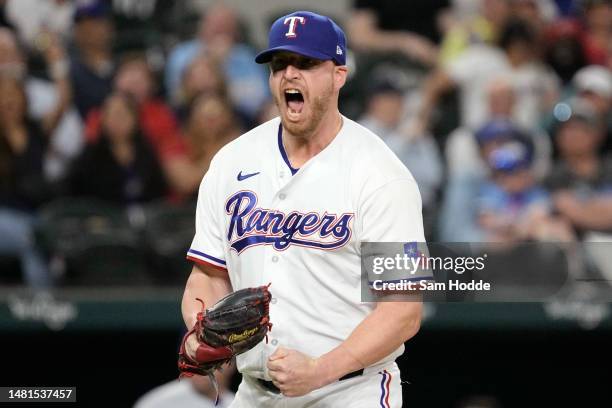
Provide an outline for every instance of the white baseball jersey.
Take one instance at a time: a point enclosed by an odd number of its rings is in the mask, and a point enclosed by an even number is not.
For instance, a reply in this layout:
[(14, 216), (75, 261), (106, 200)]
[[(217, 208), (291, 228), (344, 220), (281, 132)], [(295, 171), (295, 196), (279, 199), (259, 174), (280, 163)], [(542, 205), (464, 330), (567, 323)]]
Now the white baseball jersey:
[[(299, 169), (292, 168), (283, 146), (280, 119), (276, 118), (250, 131), (222, 148), (212, 161), (200, 187), (196, 218), (196, 234), (188, 254), (188, 259), (226, 269), (234, 290), (268, 284), (273, 297), (270, 308), (270, 317), (273, 327), (267, 345), (264, 341), (250, 351), (237, 357), (238, 371), (267, 380), (266, 358), (280, 345), (317, 357), (337, 347), (374, 308), (375, 304), (361, 302), (360, 242), (424, 242), (420, 194), (412, 175), (379, 137), (355, 122), (343, 116), (343, 126), (331, 143)], [(380, 362), (392, 361), (404, 351), (401, 347)]]

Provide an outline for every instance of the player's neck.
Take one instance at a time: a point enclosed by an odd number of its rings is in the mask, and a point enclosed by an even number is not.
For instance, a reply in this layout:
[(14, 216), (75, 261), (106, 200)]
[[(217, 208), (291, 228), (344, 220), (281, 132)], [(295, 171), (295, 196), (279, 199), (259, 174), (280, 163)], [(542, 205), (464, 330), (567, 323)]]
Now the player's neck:
[(337, 110), (333, 110), (322, 120), (317, 128), (311, 134), (307, 135), (297, 136), (292, 134), (283, 126), (283, 144), (292, 167), (299, 168), (310, 159), (322, 151), (332, 142), (339, 132), (343, 124), (343, 118)]

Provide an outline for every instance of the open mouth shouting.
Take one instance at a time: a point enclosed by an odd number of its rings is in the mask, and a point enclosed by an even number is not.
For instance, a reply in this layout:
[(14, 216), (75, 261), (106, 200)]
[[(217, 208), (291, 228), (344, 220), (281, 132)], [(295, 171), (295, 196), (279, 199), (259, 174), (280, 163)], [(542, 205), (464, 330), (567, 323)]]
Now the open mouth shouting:
[(296, 121), (300, 119), (302, 112), (304, 108), (304, 97), (301, 91), (295, 88), (289, 88), (284, 91), (284, 98), (286, 103), (287, 111), (288, 118), (293, 121)]

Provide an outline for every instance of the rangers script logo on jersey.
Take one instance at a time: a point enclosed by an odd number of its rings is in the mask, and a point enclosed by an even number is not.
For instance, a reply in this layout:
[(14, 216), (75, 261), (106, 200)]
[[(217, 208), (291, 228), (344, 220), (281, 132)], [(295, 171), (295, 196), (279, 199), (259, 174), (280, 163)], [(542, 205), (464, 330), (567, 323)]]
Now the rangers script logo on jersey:
[[(257, 245), (271, 245), (277, 250), (284, 250), (291, 245), (327, 250), (332, 250), (342, 247), (350, 240), (352, 233), (350, 222), (354, 215), (353, 213), (344, 213), (340, 215), (325, 213), (321, 215), (315, 212), (302, 213), (295, 210), (287, 214), (281, 211), (260, 208), (256, 208), (257, 196), (253, 191), (239, 191), (230, 197), (225, 204), (225, 211), (231, 218), (227, 236), (230, 247), (239, 253), (249, 247)], [(321, 239), (305, 239), (310, 236), (314, 236)]]

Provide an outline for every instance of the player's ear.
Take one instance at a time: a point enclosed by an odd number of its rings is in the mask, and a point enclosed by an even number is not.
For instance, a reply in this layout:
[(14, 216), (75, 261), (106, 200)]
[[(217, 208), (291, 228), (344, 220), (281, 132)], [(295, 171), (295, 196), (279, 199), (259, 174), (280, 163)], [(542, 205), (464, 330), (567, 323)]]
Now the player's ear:
[(346, 82), (348, 73), (348, 69), (345, 65), (343, 66), (334, 66), (334, 81), (336, 89), (339, 89), (343, 87)]

